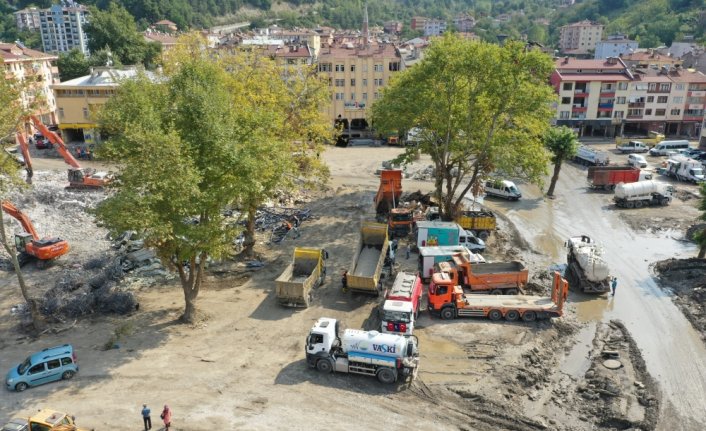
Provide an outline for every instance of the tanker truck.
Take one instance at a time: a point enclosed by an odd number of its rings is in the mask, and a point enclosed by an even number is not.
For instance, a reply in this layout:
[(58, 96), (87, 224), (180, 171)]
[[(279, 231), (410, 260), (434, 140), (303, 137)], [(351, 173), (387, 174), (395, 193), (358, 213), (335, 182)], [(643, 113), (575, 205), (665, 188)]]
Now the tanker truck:
[(569, 286), (585, 293), (603, 293), (608, 291), (610, 287), (610, 281), (609, 268), (603, 257), (603, 250), (589, 237), (584, 235), (569, 238), (565, 245), (568, 249), (567, 260), (567, 266), (565, 276), (569, 283)]
[(339, 337), (339, 322), (332, 318), (320, 318), (313, 326), (306, 340), (306, 359), (309, 366), (323, 373), (351, 373), (375, 376), (382, 383), (391, 384), (399, 380), (416, 377), (419, 362), (418, 339), (413, 335), (405, 336), (394, 334), (384, 334), (377, 331), (368, 331), (349, 329), (344, 330), (343, 337)]
[(670, 185), (653, 181), (641, 181), (633, 183), (619, 183), (616, 188), (614, 200), (617, 206), (621, 208), (640, 208), (644, 206), (655, 205), (667, 206), (671, 202), (674, 192), (674, 188)]

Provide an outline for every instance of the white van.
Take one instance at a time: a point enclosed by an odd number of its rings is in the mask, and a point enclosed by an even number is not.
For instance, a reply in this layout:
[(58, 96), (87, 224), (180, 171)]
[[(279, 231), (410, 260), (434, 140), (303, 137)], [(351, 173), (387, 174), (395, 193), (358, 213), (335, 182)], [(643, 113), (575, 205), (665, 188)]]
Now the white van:
[(648, 152), (652, 156), (662, 156), (667, 155), (669, 151), (677, 151), (681, 149), (689, 149), (689, 141), (685, 140), (671, 140), (669, 141), (663, 141), (659, 143)]
[(522, 194), (513, 182), (505, 180), (490, 179), (485, 182), (484, 190), (487, 195), (499, 197), (504, 198), (510, 200), (518, 200), (521, 198)]

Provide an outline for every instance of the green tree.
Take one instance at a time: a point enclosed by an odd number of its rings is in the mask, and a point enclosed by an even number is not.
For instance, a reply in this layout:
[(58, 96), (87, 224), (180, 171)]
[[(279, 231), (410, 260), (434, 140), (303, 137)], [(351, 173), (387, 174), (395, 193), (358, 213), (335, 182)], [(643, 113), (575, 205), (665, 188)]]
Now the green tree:
[(575, 156), (577, 152), (579, 144), (578, 140), (574, 131), (567, 127), (561, 126), (562, 127), (550, 128), (546, 134), (544, 140), (544, 144), (551, 154), (551, 161), (554, 166), (553, 173), (547, 193), (548, 196), (553, 196), (556, 184), (558, 180), (563, 161), (569, 160)]
[(75, 48), (67, 53), (61, 53), (57, 62), (60, 77), (62, 81), (65, 81), (88, 75), (90, 71), (90, 62), (80, 50)]
[[(706, 258), (706, 227), (701, 232), (695, 235), (695, 239), (699, 245), (699, 249), (698, 258)], [(702, 198), (699, 206), (699, 210), (703, 211), (700, 219), (706, 221), (706, 183), (702, 183), (699, 190)]]
[[(431, 156), (435, 169), (435, 192), (443, 219), (451, 219), (460, 207), (464, 197), (470, 190), (475, 195), (479, 193), (483, 179), (494, 170), (540, 183), (549, 159), (542, 140), (552, 114), (550, 106), (555, 97), (547, 82), (553, 67), (551, 59), (543, 53), (525, 49), (524, 44), (511, 41), (502, 46), (463, 40), (451, 35), (434, 41), (419, 64), (399, 74), (383, 92), (383, 97), (372, 106), (372, 122), (378, 130), (409, 130), (415, 127), (421, 128), (419, 151)], [(402, 162), (412, 160), (416, 154), (416, 149), (410, 147), (401, 158)]]
[[(20, 102), (20, 96), (22, 89), (22, 84), (11, 78), (0, 80), (0, 140), (3, 144), (9, 140), (14, 141), (15, 134), (23, 125), (23, 120), (27, 112)], [(44, 325), (44, 321), (39, 310), (38, 303), (30, 294), (22, 273), (18, 259), (13, 237), (7, 235), (4, 223), (4, 216), (0, 211), (0, 243), (10, 258), (17, 277), (20, 290), (30, 312), (33, 329), (38, 332)], [(0, 192), (4, 197), (11, 188), (20, 187), (23, 183), (20, 177), (18, 163), (3, 149), (0, 153)]]
[[(208, 258), (223, 258), (233, 251), (233, 239), (243, 230), (238, 223), (229, 223), (222, 211), (228, 207), (244, 208), (247, 212), (272, 196), (277, 185), (286, 186), (281, 180), (305, 169), (309, 173), (315, 171), (318, 160), (311, 152), (317, 148), (317, 125), (309, 120), (321, 117), (317, 104), (309, 113), (293, 112), (300, 105), (296, 97), (308, 98), (303, 80), (302, 92), (297, 91), (297, 75), (282, 79), (282, 72), (270, 59), (254, 56), (211, 56), (198, 37), (191, 37), (168, 54), (163, 78), (152, 82), (144, 76), (132, 81), (122, 83), (116, 95), (99, 112), (99, 122), (112, 138), (100, 150), (107, 159), (116, 162), (120, 168), (112, 185), (114, 191), (96, 210), (98, 219), (113, 231), (136, 230), (142, 232), (147, 245), (155, 248), (161, 259), (178, 272), (185, 299), (184, 322), (195, 320), (196, 304)], [(290, 130), (303, 130), (313, 135), (305, 137)], [(297, 143), (292, 136), (303, 138)]]

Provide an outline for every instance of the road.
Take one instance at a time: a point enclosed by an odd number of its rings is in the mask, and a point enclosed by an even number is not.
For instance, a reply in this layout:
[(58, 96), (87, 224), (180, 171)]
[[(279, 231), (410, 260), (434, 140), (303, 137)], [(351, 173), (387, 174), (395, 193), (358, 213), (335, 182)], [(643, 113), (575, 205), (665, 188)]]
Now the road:
[(659, 288), (652, 277), (649, 268), (650, 263), (670, 257), (695, 256), (695, 247), (672, 239), (673, 232), (660, 235), (634, 232), (619, 216), (620, 211), (609, 204), (609, 194), (588, 192), (585, 183), (585, 169), (567, 163), (562, 170), (555, 200), (543, 199), (537, 187), (523, 187), (524, 199), (517, 204), (486, 200), (488, 205), (506, 213), (533, 246), (552, 257), (558, 263), (565, 263), (563, 244), (567, 237), (582, 234), (591, 236), (604, 246), (606, 257), (619, 281), (615, 298), (599, 298), (574, 295), (578, 317), (585, 321), (620, 319), (624, 322), (641, 349), (649, 371), (661, 386), (663, 403), (659, 429), (680, 430), (703, 430), (706, 423), (706, 411), (703, 406), (706, 394), (706, 348), (699, 335), (671, 300), (670, 294)]

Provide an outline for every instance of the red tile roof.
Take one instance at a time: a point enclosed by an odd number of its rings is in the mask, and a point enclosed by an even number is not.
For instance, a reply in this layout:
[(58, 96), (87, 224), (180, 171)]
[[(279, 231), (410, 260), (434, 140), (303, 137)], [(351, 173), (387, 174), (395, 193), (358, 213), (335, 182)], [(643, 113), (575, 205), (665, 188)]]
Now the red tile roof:
[(27, 48), (23, 48), (13, 43), (0, 43), (0, 57), (5, 61), (19, 61), (36, 60), (40, 59), (45, 60), (57, 60), (58, 56)]

